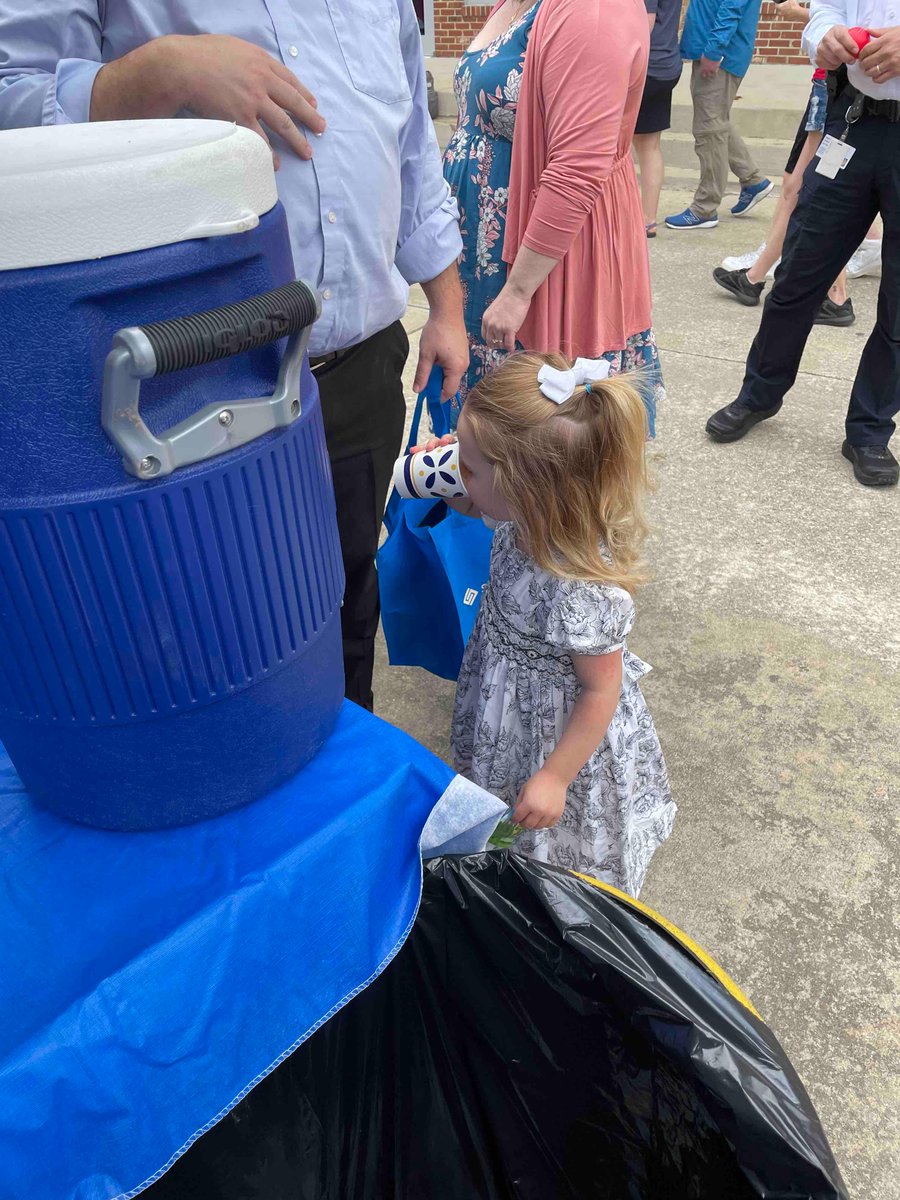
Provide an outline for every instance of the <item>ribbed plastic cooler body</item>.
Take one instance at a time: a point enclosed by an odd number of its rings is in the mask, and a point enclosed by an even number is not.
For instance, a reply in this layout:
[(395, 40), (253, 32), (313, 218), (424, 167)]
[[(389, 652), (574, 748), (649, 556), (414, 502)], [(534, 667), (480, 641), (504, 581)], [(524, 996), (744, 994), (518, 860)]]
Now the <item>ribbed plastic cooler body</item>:
[[(295, 773), (320, 747), (335, 722), (343, 692), (339, 618), (343, 581), (331, 482), (316, 384), (304, 359), (300, 380), (300, 415), (290, 425), (220, 455), (148, 482), (128, 474), (100, 419), (104, 362), (116, 331), (236, 303), (292, 281), (293, 267), (283, 210), (278, 204), (248, 233), (194, 240), (89, 262), (0, 272), (0, 734), (26, 787), (40, 803), (76, 821), (121, 830), (190, 823), (258, 798)], [(271, 394), (285, 347), (282, 342), (143, 381), (140, 413), (154, 434), (164, 432), (211, 404)]]

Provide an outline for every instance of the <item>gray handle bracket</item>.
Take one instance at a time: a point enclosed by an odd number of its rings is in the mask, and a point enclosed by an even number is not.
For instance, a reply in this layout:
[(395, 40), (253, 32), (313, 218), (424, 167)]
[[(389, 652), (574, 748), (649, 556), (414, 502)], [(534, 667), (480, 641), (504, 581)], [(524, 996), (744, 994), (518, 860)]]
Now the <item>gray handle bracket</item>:
[[(162, 373), (153, 344), (142, 327), (128, 327), (117, 332), (106, 360), (103, 381), (101, 415), (103, 429), (120, 452), (126, 472), (147, 482), (170, 474), (179, 468), (197, 463), (239, 447), (270, 432), (290, 426), (301, 415), (300, 374), (311, 331), (311, 323), (291, 333), (272, 395), (211, 404), (157, 436), (147, 427), (140, 413), (141, 381)], [(315, 301), (315, 316), (319, 315), (321, 302), (315, 290), (308, 289)], [(214, 357), (242, 352), (239, 348)]]

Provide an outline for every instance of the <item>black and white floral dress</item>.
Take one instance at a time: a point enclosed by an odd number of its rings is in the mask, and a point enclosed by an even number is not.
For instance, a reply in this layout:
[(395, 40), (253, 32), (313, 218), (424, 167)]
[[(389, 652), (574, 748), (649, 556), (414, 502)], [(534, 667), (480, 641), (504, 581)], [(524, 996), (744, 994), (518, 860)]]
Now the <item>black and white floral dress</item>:
[(555, 828), (522, 833), (514, 849), (542, 861), (594, 875), (637, 897), (653, 853), (670, 833), (676, 810), (658, 737), (638, 683), (651, 668), (627, 650), (625, 639), (634, 622), (633, 598), (621, 588), (564, 580), (538, 567), (517, 545), (514, 525), (502, 522), (495, 533), (490, 576), (459, 676), (452, 732), (455, 769), (514, 807), (520, 788), (546, 761), (563, 733), (580, 689), (571, 656), (623, 652), (623, 679), (620, 700), (603, 741), (569, 788), (565, 812)]

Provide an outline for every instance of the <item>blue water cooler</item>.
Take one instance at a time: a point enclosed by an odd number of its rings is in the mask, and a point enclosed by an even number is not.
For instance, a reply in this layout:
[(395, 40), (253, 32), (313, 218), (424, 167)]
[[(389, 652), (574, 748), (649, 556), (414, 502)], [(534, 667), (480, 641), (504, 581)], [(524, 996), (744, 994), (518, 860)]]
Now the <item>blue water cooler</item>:
[(76, 821), (111, 829), (161, 828), (213, 816), (259, 797), (299, 771), (332, 730), (343, 698), (339, 612), (344, 582), (318, 392), (304, 351), (319, 299), (294, 273), (287, 230), (266, 145), (251, 132), (218, 122), (160, 120), (0, 132), (0, 712), (0, 735), (27, 789), (42, 805)]

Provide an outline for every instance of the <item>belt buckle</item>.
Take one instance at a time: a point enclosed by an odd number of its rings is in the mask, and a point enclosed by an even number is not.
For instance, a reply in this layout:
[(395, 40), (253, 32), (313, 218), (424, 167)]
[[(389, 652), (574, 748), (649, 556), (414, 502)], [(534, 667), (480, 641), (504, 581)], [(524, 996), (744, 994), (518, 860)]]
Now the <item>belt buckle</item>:
[(329, 365), (338, 359), (340, 352), (330, 352), (324, 355), (318, 356), (310, 360), (310, 371), (315, 374), (324, 367)]

